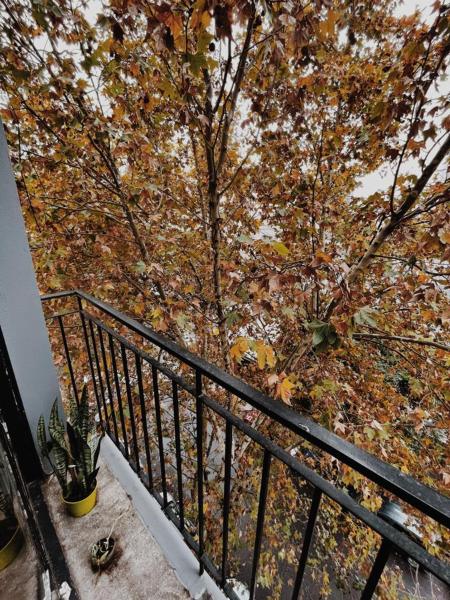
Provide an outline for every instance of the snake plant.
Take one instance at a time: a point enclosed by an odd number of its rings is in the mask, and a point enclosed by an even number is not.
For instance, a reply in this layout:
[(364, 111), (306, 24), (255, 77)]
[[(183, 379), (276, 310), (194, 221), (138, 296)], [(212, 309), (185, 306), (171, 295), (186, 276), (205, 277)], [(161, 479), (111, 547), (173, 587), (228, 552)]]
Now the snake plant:
[(61, 488), (64, 500), (71, 502), (79, 501), (85, 498), (94, 490), (98, 471), (97, 462), (100, 448), (101, 436), (97, 435), (90, 418), (87, 389), (85, 385), (82, 392), (79, 406), (71, 399), (70, 404), (69, 418), (65, 426), (59, 417), (57, 400), (53, 403), (48, 424), (49, 442), (47, 438), (44, 417), (40, 417), (37, 430), (37, 439), (42, 455), (50, 461)]

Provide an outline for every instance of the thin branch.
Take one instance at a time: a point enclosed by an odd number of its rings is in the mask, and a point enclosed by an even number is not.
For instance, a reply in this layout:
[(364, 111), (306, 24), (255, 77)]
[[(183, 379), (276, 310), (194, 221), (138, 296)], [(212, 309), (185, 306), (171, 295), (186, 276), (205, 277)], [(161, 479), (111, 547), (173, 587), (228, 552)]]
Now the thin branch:
[(407, 343), (412, 343), (425, 346), (429, 346), (437, 348), (445, 351), (450, 352), (450, 347), (445, 344), (441, 342), (406, 336), (399, 336), (387, 334), (363, 333), (353, 333), (353, 339), (370, 340), (383, 339), (402, 342)]

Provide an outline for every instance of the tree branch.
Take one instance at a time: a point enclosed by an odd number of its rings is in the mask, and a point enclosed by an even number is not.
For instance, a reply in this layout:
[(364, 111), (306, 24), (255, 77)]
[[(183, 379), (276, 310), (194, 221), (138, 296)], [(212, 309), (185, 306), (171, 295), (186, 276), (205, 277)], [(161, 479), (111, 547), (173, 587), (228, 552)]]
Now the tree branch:
[(445, 345), (441, 342), (433, 341), (420, 338), (411, 337), (407, 336), (399, 336), (386, 334), (364, 333), (354, 333), (352, 338), (359, 340), (370, 340), (383, 339), (402, 342), (407, 343), (412, 343), (421, 345), (434, 347), (445, 351), (450, 352), (450, 346)]
[[(414, 206), (420, 195), (439, 166), (450, 150), (450, 134), (448, 134), (446, 139), (430, 163), (424, 170), (414, 186), (407, 195), (397, 211), (391, 215), (386, 224), (380, 229), (371, 242), (363, 256), (351, 267), (345, 280), (348, 287), (355, 282), (359, 274), (365, 271), (377, 252), (390, 236), (398, 227), (407, 215), (409, 210)], [(328, 320), (331, 316), (335, 308), (339, 303), (341, 297), (333, 299), (328, 305), (324, 315), (324, 320)]]

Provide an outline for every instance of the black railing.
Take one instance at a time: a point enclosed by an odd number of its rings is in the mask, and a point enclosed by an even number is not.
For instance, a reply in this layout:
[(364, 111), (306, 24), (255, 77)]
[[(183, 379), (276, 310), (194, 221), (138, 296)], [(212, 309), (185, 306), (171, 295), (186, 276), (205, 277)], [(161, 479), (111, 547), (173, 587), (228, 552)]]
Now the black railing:
[[(280, 461), (295, 477), (311, 485), (310, 505), (291, 593), (292, 600), (299, 597), (318, 516), (324, 496), (335, 502), (345, 511), (380, 536), (381, 540), (368, 577), (362, 588), (361, 599), (371, 599), (390, 556), (398, 552), (412, 560), (445, 584), (450, 585), (450, 570), (448, 564), (429, 553), (421, 543), (360, 504), (345, 491), (323, 477), (259, 431), (233, 411), (231, 398), (239, 399), (332, 457), (349, 466), (375, 484), (442, 526), (450, 529), (450, 502), (448, 498), (348, 442), (226, 372), (193, 354), (169, 339), (116, 310), (108, 304), (80, 291), (71, 291), (43, 296), (43, 301), (73, 298), (77, 301), (76, 309), (48, 316), (58, 322), (69, 377), (75, 398), (80, 395), (77, 373), (64, 324), (67, 319), (81, 319), (76, 326), (82, 331), (99, 418), (104, 429), (116, 444), (170, 519), (174, 522), (199, 560), (200, 574), (205, 568), (231, 598), (236, 598), (229, 576), (229, 540), (234, 436), (238, 433), (246, 437), (262, 449), (263, 455), (252, 560), (249, 575), (250, 599), (255, 598), (271, 468), (275, 461)], [(205, 549), (204, 489), (205, 485), (205, 410), (223, 420), (223, 481), (221, 504), (221, 556), (213, 558)], [(194, 527), (185, 515), (185, 458), (182, 451), (179, 392), (187, 393), (194, 403), (192, 436), (195, 440), (195, 477), (197, 513)], [(163, 409), (160, 395), (160, 377), (169, 382), (174, 450), (169, 458), (162, 422)], [(166, 467), (168, 459), (174, 464), (177, 500), (173, 500), (168, 490)], [(179, 368), (166, 365), (160, 356), (154, 356), (151, 349), (168, 354)], [(228, 402), (220, 402), (207, 392), (208, 387), (222, 390)], [(149, 411), (147, 385), (153, 399), (153, 411)], [(158, 456), (157, 465), (153, 455), (156, 448)], [(157, 441), (152, 450), (153, 432)]]

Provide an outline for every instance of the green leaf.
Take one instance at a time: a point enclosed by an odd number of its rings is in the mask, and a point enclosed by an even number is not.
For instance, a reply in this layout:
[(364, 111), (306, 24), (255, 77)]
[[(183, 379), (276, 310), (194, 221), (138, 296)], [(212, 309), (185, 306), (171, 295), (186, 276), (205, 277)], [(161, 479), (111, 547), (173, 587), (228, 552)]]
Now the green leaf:
[(176, 315), (175, 319), (181, 330), (186, 329), (189, 322), (189, 316), (184, 313), (180, 312)]
[(41, 415), (38, 422), (37, 433), (37, 439), (38, 443), (42, 456), (48, 458), (48, 448), (45, 427), (45, 421), (43, 415)]
[(369, 307), (363, 307), (357, 312), (353, 316), (354, 322), (358, 325), (362, 325), (366, 324), (376, 328), (377, 324), (374, 318), (375, 311)]
[(188, 54), (187, 59), (190, 65), (191, 72), (195, 75), (200, 75), (201, 69), (205, 67), (207, 63), (205, 55), (201, 53), (197, 53), (195, 54)]
[(313, 332), (312, 341), (313, 347), (316, 352), (322, 352), (330, 347), (337, 348), (340, 343), (339, 337), (333, 325), (316, 319), (307, 323), (306, 324), (307, 329)]
[(68, 449), (65, 437), (65, 429), (63, 423), (60, 421), (58, 413), (58, 399), (55, 399), (51, 410), (48, 429), (50, 436), (55, 443), (62, 449), (67, 453)]
[(84, 385), (81, 396), (79, 404), (77, 408), (76, 416), (76, 420), (73, 425), (77, 431), (80, 436), (82, 440), (87, 441), (89, 430), (89, 409), (87, 387), (88, 386)]
[(68, 464), (67, 459), (67, 452), (63, 450), (60, 446), (56, 445), (52, 448), (51, 457), (51, 461), (54, 471), (62, 490), (64, 498), (67, 493), (67, 468)]
[(236, 311), (233, 311), (228, 314), (226, 318), (226, 322), (228, 326), (231, 326), (236, 323), (239, 323), (242, 319), (241, 315)]
[(363, 430), (367, 438), (371, 441), (374, 439), (376, 433), (375, 430), (367, 426)]
[(249, 244), (253, 243), (253, 241), (249, 236), (242, 234), (237, 237), (237, 239), (238, 241), (245, 244)]
[(209, 33), (205, 30), (202, 30), (197, 39), (197, 49), (198, 53), (203, 53), (207, 51), (209, 46), (209, 45), (214, 38), (214, 36)]
[(316, 347), (320, 345), (325, 339), (325, 333), (323, 328), (319, 329), (316, 329), (313, 334), (312, 343), (314, 347)]
[(138, 261), (135, 266), (135, 270), (138, 274), (142, 274), (145, 272), (146, 268), (146, 266), (144, 262), (142, 261)]
[(93, 454), (93, 458), (92, 463), (93, 469), (96, 469), (96, 467), (99, 455), (100, 450), (101, 442), (104, 436), (104, 434), (103, 434), (96, 439), (98, 439), (97, 444), (95, 450)]

